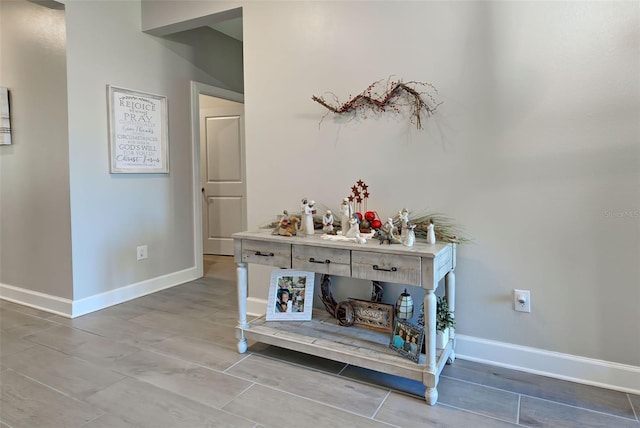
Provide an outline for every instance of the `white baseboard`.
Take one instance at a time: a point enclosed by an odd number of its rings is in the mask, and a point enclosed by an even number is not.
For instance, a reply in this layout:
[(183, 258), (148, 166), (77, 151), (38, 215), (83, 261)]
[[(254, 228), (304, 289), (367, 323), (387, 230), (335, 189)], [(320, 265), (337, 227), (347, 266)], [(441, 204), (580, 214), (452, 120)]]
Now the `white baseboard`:
[(266, 313), (267, 303), (267, 299), (260, 299), (252, 297), (247, 297), (247, 315), (254, 316), (261, 316)]
[(73, 312), (71, 318), (73, 318), (111, 306), (128, 301), (133, 299), (200, 278), (202, 275), (198, 273), (197, 267), (193, 267), (165, 275), (125, 286), (117, 289), (102, 293), (82, 299), (73, 301)]
[(180, 284), (200, 278), (201, 274), (195, 266), (187, 269), (125, 286), (85, 298), (76, 300), (65, 299), (30, 290), (4, 284), (0, 284), (0, 298), (34, 308), (66, 317), (73, 318), (83, 315), (121, 303)]
[(47, 294), (31, 290), (0, 283), (0, 299), (6, 300), (12, 302), (37, 309), (65, 317), (69, 317), (72, 311), (73, 301), (70, 299), (63, 298)]
[(566, 354), (463, 335), (456, 333), (456, 358), (483, 363), (574, 382), (635, 394), (640, 394), (640, 367)]

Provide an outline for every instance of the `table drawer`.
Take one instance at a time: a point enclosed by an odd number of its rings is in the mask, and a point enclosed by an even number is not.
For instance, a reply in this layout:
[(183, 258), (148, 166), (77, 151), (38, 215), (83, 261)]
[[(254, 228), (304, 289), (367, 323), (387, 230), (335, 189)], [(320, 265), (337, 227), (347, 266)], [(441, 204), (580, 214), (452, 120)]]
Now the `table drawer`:
[(358, 251), (352, 251), (352, 277), (357, 278), (411, 285), (421, 285), (421, 257)]
[(291, 268), (291, 244), (274, 242), (268, 242), (253, 240), (245, 240), (242, 240), (242, 262), (274, 266), (284, 268)]
[(347, 277), (351, 276), (351, 260), (350, 251), (346, 249), (324, 248), (302, 245), (292, 245), (292, 265), (294, 269), (297, 269)]

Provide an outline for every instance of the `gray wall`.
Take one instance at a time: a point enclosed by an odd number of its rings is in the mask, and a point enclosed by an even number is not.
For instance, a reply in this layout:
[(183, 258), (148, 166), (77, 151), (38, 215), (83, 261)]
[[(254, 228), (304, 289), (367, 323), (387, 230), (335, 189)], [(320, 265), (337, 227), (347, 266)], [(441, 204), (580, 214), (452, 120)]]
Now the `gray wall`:
[(71, 230), (69, 192), (67, 120), (67, 87), (64, 20), (64, 11), (51, 9), (28, 1), (0, 1), (0, 86), (8, 87), (11, 92), (12, 136), (13, 146), (0, 146), (0, 283), (64, 298), (72, 298)]
[[(478, 338), (639, 366), (640, 238), (640, 79), (640, 3), (632, 2), (179, 2), (143, 2), (143, 29), (160, 28), (232, 7), (243, 6), (247, 172), (249, 228), (255, 228), (284, 209), (297, 209), (300, 198), (306, 196), (334, 208), (358, 178), (369, 184), (372, 196), (368, 202), (384, 219), (404, 207), (416, 214), (424, 210), (443, 212), (456, 219), (476, 240), (459, 248), (457, 309), (458, 333)], [(420, 132), (401, 117), (372, 115), (349, 121), (334, 120), (323, 107), (311, 101), (311, 96), (333, 92), (341, 101), (364, 90), (371, 82), (391, 76), (435, 84), (444, 103)], [(532, 290), (532, 314), (513, 312), (512, 289)], [(251, 273), (250, 294), (254, 299), (267, 298), (268, 270)]]
[[(201, 254), (194, 255), (193, 194), (190, 112), (190, 81), (196, 81), (226, 88), (241, 86), (241, 48), (235, 40), (220, 35), (216, 48), (208, 52), (194, 50), (209, 67), (206, 71), (172, 49), (171, 42), (140, 32), (141, 13), (139, 1), (117, 1), (65, 2), (65, 10), (53, 10), (24, 1), (0, 1), (1, 24), (1, 85), (9, 87), (13, 96), (13, 146), (0, 147), (2, 224), (0, 284), (79, 301), (89, 298), (92, 306), (101, 304), (101, 294), (136, 284), (144, 283), (193, 268)], [(107, 84), (168, 96), (170, 174), (109, 174), (106, 88)], [(148, 244), (148, 260), (136, 262), (136, 246)]]
[[(213, 85), (219, 84), (218, 80), (166, 47), (163, 41), (140, 31), (140, 4), (135, 1), (67, 2), (67, 47), (69, 87), (69, 150), (73, 253), (74, 299), (80, 299), (138, 282), (183, 270), (195, 266), (193, 226), (193, 195), (190, 115), (190, 81), (194, 80)], [(109, 174), (106, 84), (168, 96), (170, 174)], [(136, 246), (147, 244), (149, 259), (140, 262), (136, 260)]]

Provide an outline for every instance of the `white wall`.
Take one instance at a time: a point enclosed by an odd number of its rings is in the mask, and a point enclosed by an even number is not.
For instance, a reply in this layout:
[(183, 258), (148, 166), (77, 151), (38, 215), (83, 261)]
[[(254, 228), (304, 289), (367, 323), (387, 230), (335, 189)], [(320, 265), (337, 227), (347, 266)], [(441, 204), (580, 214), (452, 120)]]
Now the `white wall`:
[(11, 93), (12, 146), (0, 146), (0, 285), (46, 294), (65, 299), (72, 297), (71, 232), (69, 197), (67, 122), (67, 95), (64, 12), (21, 0), (0, 2), (0, 86), (8, 87)]
[[(459, 248), (457, 310), (458, 334), (640, 367), (639, 263), (640, 245), (640, 79), (640, 13), (636, 2), (143, 2), (143, 29), (161, 27), (232, 7), (243, 6), (245, 91), (249, 228), (254, 228), (284, 208), (295, 208), (303, 195), (335, 208), (358, 178), (368, 182), (372, 195), (369, 204), (385, 218), (405, 206), (413, 212), (438, 211), (454, 217), (476, 240)], [(326, 110), (310, 98), (331, 91), (344, 101), (374, 81), (392, 76), (435, 84), (444, 103), (419, 132), (401, 118), (383, 116), (342, 122), (328, 117), (319, 125)], [(513, 312), (511, 292), (515, 288), (532, 290), (532, 314)], [(266, 298), (266, 271), (252, 277), (250, 296)]]

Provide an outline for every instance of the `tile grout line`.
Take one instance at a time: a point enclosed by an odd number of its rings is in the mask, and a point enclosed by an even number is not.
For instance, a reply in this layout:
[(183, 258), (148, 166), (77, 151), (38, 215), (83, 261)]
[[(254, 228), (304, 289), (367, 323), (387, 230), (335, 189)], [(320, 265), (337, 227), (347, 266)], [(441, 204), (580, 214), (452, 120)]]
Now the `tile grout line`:
[(458, 410), (467, 413), (479, 416), (485, 418), (502, 422), (513, 423), (513, 422), (499, 417), (486, 414), (473, 410), (445, 403), (438, 400), (437, 405), (446, 407)]
[[(18, 375), (23, 377), (48, 389), (55, 392), (60, 394), (72, 400), (85, 405), (89, 406), (98, 410), (104, 414), (102, 416), (107, 413), (100, 408), (95, 406), (88, 402), (82, 400), (64, 391), (47, 384), (12, 368), (8, 367), (5, 369), (11, 371)], [(111, 386), (125, 379), (121, 379), (106, 387)], [(98, 392), (97, 391), (86, 396), (88, 397)]]
[(610, 416), (626, 420), (637, 421), (637, 416), (633, 407), (632, 405), (631, 407), (634, 412), (635, 420), (631, 418), (601, 411), (563, 402), (520, 393), (501, 388), (496, 387), (487, 385), (458, 378), (447, 376), (440, 376), (445, 378), (483, 387), (503, 392), (520, 395), (521, 396), (544, 401), (573, 408), (592, 412), (608, 416)]
[(636, 421), (640, 421), (640, 417), (639, 419), (638, 414), (635, 409), (635, 408), (631, 399), (631, 395), (628, 393), (626, 394), (630, 404), (632, 410), (636, 419)]
[[(362, 414), (357, 413), (347, 409), (339, 407), (335, 405), (321, 401), (317, 399), (303, 396), (283, 389), (278, 388), (268, 385), (260, 383), (254, 384), (268, 389), (280, 392), (286, 395), (289, 395), (300, 399), (305, 400), (324, 406), (359, 417), (364, 419), (371, 420), (375, 420), (371, 417), (368, 417)], [(376, 422), (392, 427), (396, 427), (398, 426), (384, 421), (376, 420)]]
[(381, 409), (383, 405), (384, 405), (391, 394), (392, 391), (390, 389), (385, 396), (381, 401), (381, 402), (374, 412), (372, 416), (370, 417), (374, 420)]
[(520, 394), (524, 397), (526, 397), (555, 404), (589, 412), (596, 413), (605, 416), (634, 422), (638, 421), (627, 417), (621, 416), (596, 410), (586, 408), (574, 405), (563, 403), (556, 401), (551, 400), (538, 397), (531, 396), (524, 394)]

